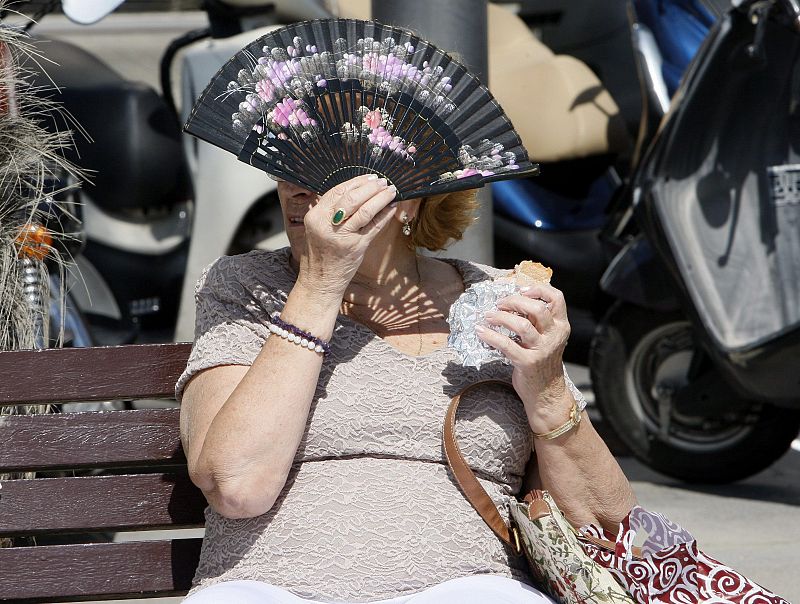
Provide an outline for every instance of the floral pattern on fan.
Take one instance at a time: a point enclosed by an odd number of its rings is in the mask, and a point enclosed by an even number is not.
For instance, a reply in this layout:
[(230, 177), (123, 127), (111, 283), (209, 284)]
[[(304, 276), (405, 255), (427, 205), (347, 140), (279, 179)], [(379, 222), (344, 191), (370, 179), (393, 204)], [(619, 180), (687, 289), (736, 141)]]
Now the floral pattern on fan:
[(374, 22), (345, 19), (327, 19), (296, 23), (269, 33), (245, 46), (220, 69), (196, 103), (185, 128), (187, 132), (237, 155), (239, 159), (277, 177), (321, 194), (336, 185), (361, 174), (379, 174), (397, 187), (397, 199), (409, 199), (482, 186), (485, 182), (538, 174), (516, 130), (490, 91), (457, 60), (411, 32)]
[(380, 42), (370, 38), (358, 39), (355, 49), (349, 49), (345, 38), (339, 38), (334, 43), (335, 51), (319, 52), (316, 45), (305, 45), (299, 36), (294, 36), (293, 45), (284, 48), (263, 46), (264, 56), (260, 57), (252, 71), (240, 70), (237, 80), (228, 83), (228, 91), (248, 94), (240, 106), (240, 111), (232, 116), (234, 129), (252, 128), (260, 117), (258, 109), (288, 97), (301, 98), (305, 95), (314, 93), (315, 88), (326, 88), (329, 79), (359, 80), (366, 90), (377, 90), (390, 94), (402, 91), (410, 94), (443, 115), (455, 110), (455, 105), (447, 100), (446, 94), (452, 89), (449, 77), (443, 75), (443, 69), (439, 66), (433, 68), (425, 62), (421, 70), (407, 61), (416, 49), (410, 43), (398, 44), (392, 37)]
[(516, 155), (511, 152), (504, 152), (502, 145), (483, 139), (477, 149), (473, 149), (470, 145), (463, 145), (459, 150), (458, 157), (464, 169), (443, 173), (436, 183), (441, 183), (477, 175), (486, 176), (491, 176), (503, 171), (512, 171), (520, 168), (516, 163)]
[[(306, 44), (296, 35), (291, 46), (285, 48), (263, 47), (264, 56), (260, 58), (251, 73), (241, 70), (237, 80), (229, 83), (227, 91), (245, 93), (246, 97), (232, 117), (234, 129), (241, 132), (251, 129), (263, 135), (262, 115), (266, 114), (267, 125), (277, 138), (287, 141), (290, 131), (295, 133), (307, 144), (317, 136), (317, 121), (309, 117), (307, 108), (301, 98), (319, 88), (326, 88), (330, 78), (359, 80), (367, 90), (377, 90), (390, 94), (403, 91), (410, 94), (443, 115), (453, 111), (456, 106), (446, 96), (453, 87), (440, 66), (432, 67), (425, 61), (421, 70), (407, 61), (416, 49), (411, 43), (398, 44), (392, 37), (380, 42), (370, 38), (358, 39), (355, 50), (349, 51), (346, 40), (341, 37), (335, 41), (336, 52), (319, 52), (316, 45)], [(358, 109), (363, 118), (361, 125), (345, 121), (340, 130), (343, 140), (352, 143), (365, 133), (372, 146), (372, 155), (379, 155), (386, 149), (408, 160), (417, 149), (401, 137), (391, 135), (392, 119), (384, 108), (371, 109), (363, 106)], [(483, 138), (477, 151), (467, 144), (459, 149), (458, 158), (464, 168), (443, 173), (432, 185), (476, 175), (489, 176), (518, 169), (516, 153), (503, 150), (503, 145)], [(274, 108), (264, 112), (275, 102)]]
[[(290, 128), (299, 132), (303, 142), (311, 142), (316, 136), (317, 121), (309, 116), (306, 104), (301, 100), (288, 97), (280, 101), (266, 115), (267, 124), (280, 140), (289, 140), (285, 130)], [(260, 133), (264, 132), (262, 127), (256, 123), (253, 128)]]
[(346, 122), (341, 126), (340, 131), (343, 141), (347, 144), (353, 144), (361, 138), (365, 138), (373, 145), (372, 150), (373, 155), (380, 155), (385, 149), (409, 160), (416, 151), (416, 147), (406, 141), (401, 137), (392, 135), (394, 121), (384, 108), (371, 109), (362, 105), (356, 111), (356, 115), (361, 121), (356, 123)]

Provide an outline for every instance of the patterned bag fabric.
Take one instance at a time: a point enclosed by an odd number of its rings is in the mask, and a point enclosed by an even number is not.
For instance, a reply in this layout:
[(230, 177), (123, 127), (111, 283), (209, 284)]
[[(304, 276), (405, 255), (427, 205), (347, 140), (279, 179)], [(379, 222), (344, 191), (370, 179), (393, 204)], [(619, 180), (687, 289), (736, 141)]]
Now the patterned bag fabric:
[(562, 514), (547, 491), (534, 491), (526, 497), (524, 502), (511, 503), (509, 511), (520, 536), (533, 578), (553, 597), (561, 603), (632, 603), (636, 602), (615, 579), (614, 575), (588, 555), (582, 546), (577, 533)]
[[(470, 385), (453, 398), (448, 409), (443, 432), (443, 444), (448, 463), (463, 494), (495, 534), (517, 554), (524, 553), (535, 581), (561, 604), (791, 604), (784, 599), (761, 587), (730, 568), (700, 551), (694, 538), (689, 532), (661, 515), (636, 506), (621, 523), (618, 535), (613, 535), (594, 525), (588, 525), (576, 531), (563, 515), (547, 491), (532, 491), (523, 502), (515, 501), (509, 507), (511, 526), (506, 523), (462, 456), (455, 438), (455, 416), (461, 396), (474, 387), (489, 383), (511, 385), (497, 380), (487, 380)], [(640, 530), (648, 535), (640, 548), (632, 546)]]
[[(660, 514), (636, 506), (622, 523), (613, 551), (584, 541), (584, 550), (594, 560), (611, 571), (621, 584), (625, 586), (639, 604), (707, 603), (744, 604), (790, 604), (786, 600), (756, 584), (729, 567), (700, 551), (694, 538), (689, 532)], [(615, 539), (599, 527), (589, 526), (581, 529), (586, 535), (600, 539)], [(639, 531), (648, 534), (641, 549), (631, 547)]]
[[(464, 495), (496, 535), (516, 553), (526, 555), (532, 574), (537, 583), (561, 604), (634, 604), (635, 602), (608, 570), (588, 556), (579, 543), (577, 534), (562, 514), (547, 492), (535, 491), (528, 495), (524, 502), (514, 502), (510, 507), (512, 526), (508, 526), (464, 459), (455, 439), (455, 415), (461, 396), (470, 389), (483, 384), (491, 383), (511, 386), (504, 381), (487, 380), (470, 385), (453, 398), (447, 412), (443, 433), (443, 442), (447, 461)], [(608, 546), (613, 549), (613, 541)]]

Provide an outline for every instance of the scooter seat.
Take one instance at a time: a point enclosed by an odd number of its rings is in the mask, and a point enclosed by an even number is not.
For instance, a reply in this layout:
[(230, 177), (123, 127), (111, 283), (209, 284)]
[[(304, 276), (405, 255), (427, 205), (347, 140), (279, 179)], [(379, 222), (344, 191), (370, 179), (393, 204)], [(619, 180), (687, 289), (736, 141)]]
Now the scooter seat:
[[(526, 24), (516, 15), (494, 3), (487, 5), (489, 88), (513, 123), (530, 155), (537, 161), (545, 163), (627, 152), (631, 144), (625, 121), (616, 103), (602, 83), (586, 64), (570, 56), (556, 55), (534, 36)], [(370, 19), (372, 13), (370, 0), (339, 0), (335, 3), (339, 17)]]
[[(83, 189), (94, 202), (107, 211), (139, 209), (173, 205), (191, 198), (192, 194), (190, 175), (182, 147), (179, 125), (160, 96), (146, 84), (128, 81), (92, 54), (63, 41), (39, 41), (35, 44), (47, 56), (57, 61), (58, 65), (43, 65), (47, 75), (40, 71), (36, 76), (36, 84), (48, 91), (41, 94), (62, 103), (68, 113), (53, 113), (45, 118), (45, 125), (54, 131), (73, 130), (75, 147), (66, 152), (67, 158), (84, 170), (90, 171)], [(54, 90), (50, 78), (59, 89)]]
[(87, 87), (111, 85), (126, 81), (122, 76), (99, 58), (83, 49), (65, 41), (48, 39), (35, 38), (31, 40), (35, 47), (47, 60), (28, 58), (22, 65), (34, 73), (37, 85), (52, 85), (53, 81), (58, 87)]

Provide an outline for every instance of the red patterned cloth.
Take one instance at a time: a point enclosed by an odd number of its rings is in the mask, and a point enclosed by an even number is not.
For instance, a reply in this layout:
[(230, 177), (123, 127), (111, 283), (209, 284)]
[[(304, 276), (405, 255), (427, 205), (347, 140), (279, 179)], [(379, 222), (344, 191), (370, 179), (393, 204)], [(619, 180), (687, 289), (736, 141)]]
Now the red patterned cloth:
[[(584, 551), (598, 563), (607, 568), (640, 604), (689, 604), (708, 603), (731, 604), (791, 604), (784, 599), (753, 582), (734, 570), (700, 551), (694, 538), (689, 532), (660, 514), (647, 511), (637, 505), (621, 524), (617, 537), (593, 525), (582, 528), (581, 533), (617, 543), (614, 553), (583, 540)], [(633, 556), (633, 544), (640, 530), (646, 534), (640, 557)]]

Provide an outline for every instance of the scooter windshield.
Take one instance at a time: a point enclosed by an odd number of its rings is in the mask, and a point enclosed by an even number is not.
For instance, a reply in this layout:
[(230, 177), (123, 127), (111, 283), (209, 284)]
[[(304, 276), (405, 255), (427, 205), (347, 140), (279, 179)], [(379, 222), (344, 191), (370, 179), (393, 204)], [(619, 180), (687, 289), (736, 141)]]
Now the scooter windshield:
[(695, 63), (656, 142), (654, 160), (642, 179), (643, 203), (654, 205), (656, 212), (643, 212), (661, 224), (650, 223), (651, 232), (664, 234), (683, 281), (710, 335), (725, 351), (748, 350), (800, 326), (800, 62), (800, 35), (777, 22), (765, 21), (762, 43), (755, 54), (747, 49), (756, 37), (756, 27), (743, 12), (734, 11), (721, 22)]

